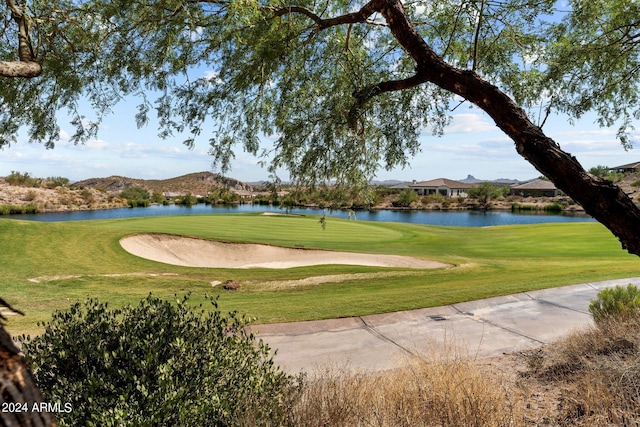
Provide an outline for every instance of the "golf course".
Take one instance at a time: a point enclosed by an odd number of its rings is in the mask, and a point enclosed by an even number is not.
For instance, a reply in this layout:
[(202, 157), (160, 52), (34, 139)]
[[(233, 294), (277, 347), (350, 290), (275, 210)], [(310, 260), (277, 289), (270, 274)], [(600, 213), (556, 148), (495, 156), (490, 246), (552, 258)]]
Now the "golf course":
[[(329, 217), (323, 229), (317, 216), (298, 216), (247, 214), (219, 214), (134, 218), (90, 221), (42, 222), (0, 219), (0, 235), (4, 246), (0, 254), (0, 296), (25, 315), (9, 316), (7, 328), (14, 335), (39, 333), (54, 310), (67, 308), (73, 302), (95, 297), (112, 305), (135, 304), (150, 293), (170, 300), (191, 293), (190, 303), (206, 303), (205, 295), (218, 297), (220, 308), (225, 311), (236, 310), (260, 323), (323, 319), (380, 313), (436, 306), (518, 292), (599, 280), (639, 276), (640, 259), (625, 252), (612, 234), (598, 223), (560, 223), (482, 228), (454, 227), (343, 220)], [(319, 265), (288, 266), (285, 259), (279, 259), (280, 267), (195, 267), (151, 260), (128, 252), (121, 243), (136, 236), (168, 236), (176, 240), (180, 236), (225, 243), (252, 243), (292, 249), (304, 249), (305, 255), (318, 257)], [(336, 264), (325, 260), (310, 250), (339, 251), (338, 259), (348, 260), (350, 253), (402, 256), (435, 263), (427, 267)], [(228, 291), (222, 284), (231, 280), (238, 289)], [(200, 246), (193, 246), (192, 251), (201, 251)], [(202, 257), (215, 257), (207, 252)]]

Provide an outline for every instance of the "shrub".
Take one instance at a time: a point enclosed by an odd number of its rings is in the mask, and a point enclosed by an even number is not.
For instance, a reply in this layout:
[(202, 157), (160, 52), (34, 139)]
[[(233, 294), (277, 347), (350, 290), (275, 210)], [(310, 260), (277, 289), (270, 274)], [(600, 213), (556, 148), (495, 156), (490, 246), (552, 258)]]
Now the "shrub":
[(636, 286), (629, 284), (626, 288), (619, 285), (613, 288), (604, 289), (598, 293), (596, 299), (592, 300), (589, 307), (589, 310), (593, 317), (596, 324), (602, 324), (609, 320), (626, 320), (639, 317), (640, 313), (640, 291)]
[(37, 197), (37, 193), (33, 190), (28, 190), (25, 195), (21, 197), (21, 200), (26, 201), (34, 201)]
[(219, 187), (211, 190), (208, 195), (208, 202), (211, 204), (228, 204), (235, 203), (240, 201), (240, 196), (229, 188), (227, 187)]
[(16, 171), (12, 171), (11, 174), (5, 177), (6, 182), (11, 185), (27, 187), (40, 187), (41, 180), (31, 177), (28, 172), (22, 173)]
[(476, 199), (481, 204), (485, 205), (491, 200), (499, 197), (503, 195), (503, 189), (500, 187), (495, 185), (488, 182), (483, 182), (477, 186), (469, 189), (468, 194), (469, 198)]
[(555, 410), (543, 415), (548, 420), (537, 425), (588, 426), (629, 426), (638, 425), (638, 409), (640, 405), (640, 352), (639, 317), (623, 323), (619, 322), (607, 322), (606, 327), (597, 326), (573, 332), (567, 337), (540, 350), (541, 363), (536, 363), (536, 370), (530, 374), (540, 380), (538, 384), (528, 379), (527, 384), (538, 390), (553, 390), (551, 395), (559, 402)]
[(38, 212), (38, 206), (34, 202), (29, 204), (21, 205), (0, 205), (0, 215), (23, 214), (34, 214)]
[(292, 380), (275, 367), (267, 345), (246, 331), (246, 319), (235, 314), (221, 315), (215, 300), (211, 300), (214, 310), (194, 312), (187, 307), (187, 296), (174, 304), (149, 296), (138, 305), (109, 310), (107, 304), (91, 299), (84, 303), (75, 303), (66, 311), (56, 311), (43, 334), (30, 341), (28, 337), (22, 337), (25, 356), (32, 369), (37, 382), (49, 401), (71, 405), (72, 412), (58, 414), (60, 425), (84, 426), (158, 425), (203, 426), (280, 425), (285, 416), (285, 407)]
[(178, 205), (191, 206), (198, 203), (198, 198), (192, 195), (191, 192), (187, 192), (184, 196), (178, 197), (173, 200), (175, 205)]
[(413, 203), (418, 202), (418, 197), (415, 191), (410, 188), (406, 188), (399, 193), (396, 199), (392, 203), (393, 206), (398, 207), (409, 207)]
[(544, 208), (544, 211), (552, 213), (558, 213), (562, 212), (563, 208), (563, 207), (561, 204), (557, 203), (553, 203), (548, 205), (547, 204)]
[(59, 176), (55, 177), (48, 177), (46, 180), (45, 187), (53, 189), (53, 188), (62, 187), (68, 187), (71, 181), (67, 178)]
[(514, 202), (511, 206), (511, 211), (514, 212), (529, 211), (533, 211), (537, 208), (533, 205), (526, 205), (515, 203)]
[(149, 205), (150, 201), (150, 196), (149, 192), (145, 189), (140, 187), (129, 187), (121, 192), (119, 196), (127, 200), (130, 207), (145, 207)]
[(85, 204), (90, 205), (95, 201), (93, 194), (89, 189), (85, 188), (81, 190), (80, 195), (85, 203)]
[(151, 199), (153, 203), (164, 204), (168, 201), (167, 200), (163, 193), (158, 190), (154, 190), (153, 194), (151, 197)]
[(439, 193), (435, 193), (422, 197), (421, 200), (421, 204), (426, 205), (434, 203), (441, 203), (445, 201), (446, 197), (443, 195)]

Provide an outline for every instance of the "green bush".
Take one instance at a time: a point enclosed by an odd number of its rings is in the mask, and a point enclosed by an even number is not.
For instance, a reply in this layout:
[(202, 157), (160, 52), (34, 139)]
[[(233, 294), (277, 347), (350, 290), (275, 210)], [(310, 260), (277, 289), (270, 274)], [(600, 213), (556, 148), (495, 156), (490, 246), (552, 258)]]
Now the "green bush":
[(95, 200), (93, 194), (89, 189), (85, 188), (80, 191), (80, 195), (85, 203), (88, 205), (92, 204)]
[(469, 198), (477, 200), (480, 204), (486, 205), (491, 200), (503, 196), (503, 188), (488, 182), (481, 182), (478, 186), (470, 188), (467, 193), (468, 193)]
[(545, 213), (546, 212), (555, 213), (561, 213), (563, 209), (563, 207), (561, 204), (557, 203), (553, 203), (548, 205), (547, 204), (544, 208)]
[(626, 288), (619, 285), (613, 288), (604, 289), (598, 293), (596, 299), (592, 300), (588, 309), (597, 325), (610, 320), (619, 320), (623, 321), (640, 316), (640, 291), (636, 286), (629, 284)]
[(240, 201), (240, 196), (229, 188), (227, 187), (219, 187), (211, 190), (207, 197), (209, 203), (213, 205), (216, 204), (229, 204), (236, 203)]
[(446, 197), (443, 195), (439, 193), (435, 193), (422, 197), (421, 200), (421, 204), (426, 205), (434, 203), (441, 203), (445, 201)]
[(413, 203), (418, 202), (418, 197), (415, 191), (410, 188), (406, 188), (399, 193), (396, 200), (392, 201), (392, 205), (396, 207), (409, 207)]
[(48, 177), (46, 180), (45, 184), (46, 188), (51, 188), (64, 187), (68, 187), (71, 181), (67, 178), (58, 176), (56, 177)]
[(5, 177), (5, 181), (10, 185), (27, 187), (41, 187), (41, 180), (36, 178), (31, 177), (28, 172), (22, 173), (16, 171), (12, 171), (11, 174)]
[(214, 299), (212, 311), (194, 311), (187, 307), (187, 296), (174, 304), (149, 296), (138, 305), (109, 310), (107, 305), (91, 299), (84, 303), (75, 303), (66, 311), (55, 311), (43, 334), (30, 341), (28, 337), (22, 337), (25, 356), (33, 371), (37, 382), (49, 401), (71, 406), (72, 411), (58, 414), (60, 426), (120, 426), (124, 425), (153, 426), (203, 426), (280, 425), (284, 419), (293, 381), (274, 365), (268, 346), (246, 331), (247, 321), (233, 313), (222, 316)]
[(168, 201), (167, 200), (163, 193), (158, 190), (154, 190), (150, 200), (154, 203), (160, 204), (164, 204)]
[(0, 215), (23, 214), (33, 214), (38, 213), (38, 206), (34, 203), (23, 205), (0, 205)]
[(122, 198), (126, 199), (130, 207), (145, 207), (149, 205), (150, 201), (150, 196), (149, 192), (145, 189), (140, 187), (129, 187), (121, 192), (119, 196)]
[(534, 211), (538, 209), (533, 205), (526, 205), (515, 203), (514, 202), (511, 206), (511, 211), (513, 212), (530, 211)]

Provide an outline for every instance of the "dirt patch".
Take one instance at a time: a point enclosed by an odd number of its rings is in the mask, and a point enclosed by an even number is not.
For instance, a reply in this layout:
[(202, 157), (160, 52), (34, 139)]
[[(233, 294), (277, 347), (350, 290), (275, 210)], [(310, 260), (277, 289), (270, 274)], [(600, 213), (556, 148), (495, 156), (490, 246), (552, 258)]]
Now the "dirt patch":
[(328, 283), (339, 283), (351, 280), (366, 280), (390, 277), (405, 276), (415, 275), (420, 273), (409, 271), (395, 271), (391, 272), (363, 273), (315, 276), (294, 280), (272, 281), (246, 282), (245, 285), (252, 285), (264, 289), (272, 290), (296, 288), (297, 287), (318, 285)]
[(138, 234), (121, 239), (120, 243), (123, 248), (132, 254), (146, 259), (179, 266), (219, 268), (271, 268), (276, 269), (329, 264), (374, 266), (381, 267), (397, 267), (423, 269), (444, 268), (451, 265), (419, 258), (403, 256), (329, 251), (279, 247), (261, 244), (226, 243), (201, 239), (161, 234)]

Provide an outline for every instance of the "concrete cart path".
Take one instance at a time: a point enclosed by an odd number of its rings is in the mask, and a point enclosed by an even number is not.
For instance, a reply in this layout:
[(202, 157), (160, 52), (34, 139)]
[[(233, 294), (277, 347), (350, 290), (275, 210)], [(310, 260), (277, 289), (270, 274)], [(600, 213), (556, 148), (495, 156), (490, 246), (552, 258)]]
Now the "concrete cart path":
[(413, 356), (443, 350), (445, 343), (456, 348), (472, 357), (485, 357), (506, 352), (530, 348), (556, 340), (572, 331), (593, 324), (588, 308), (590, 302), (602, 288), (631, 284), (640, 286), (640, 277), (574, 285), (528, 292), (438, 307), (376, 315), (337, 319), (251, 326), (252, 330), (273, 349), (277, 349), (275, 360), (286, 372), (297, 373), (302, 370), (312, 373), (329, 365), (371, 371), (390, 369), (405, 363)]

